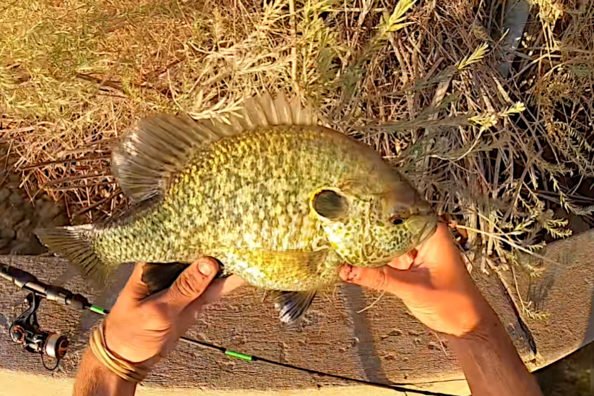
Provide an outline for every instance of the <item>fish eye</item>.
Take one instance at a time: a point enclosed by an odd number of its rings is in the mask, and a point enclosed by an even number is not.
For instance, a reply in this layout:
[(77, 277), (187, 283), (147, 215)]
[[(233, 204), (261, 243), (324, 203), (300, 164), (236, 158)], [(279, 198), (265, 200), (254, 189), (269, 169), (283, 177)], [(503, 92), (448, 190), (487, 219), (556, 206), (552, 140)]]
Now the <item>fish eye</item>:
[(404, 223), (404, 219), (400, 216), (398, 215), (394, 215), (390, 217), (390, 222), (394, 225), (400, 225)]

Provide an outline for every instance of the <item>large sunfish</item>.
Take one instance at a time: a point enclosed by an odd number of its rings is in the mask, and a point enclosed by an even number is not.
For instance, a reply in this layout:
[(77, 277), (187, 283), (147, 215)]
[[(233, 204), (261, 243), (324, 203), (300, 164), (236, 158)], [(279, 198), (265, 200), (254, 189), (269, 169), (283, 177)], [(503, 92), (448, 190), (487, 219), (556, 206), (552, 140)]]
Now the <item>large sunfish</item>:
[(404, 177), (371, 148), (341, 133), (319, 125), (313, 112), (295, 99), (289, 101), (282, 94), (273, 100), (269, 94), (246, 100), (241, 111), (219, 119), (196, 121), (187, 116), (157, 115), (144, 119), (118, 143), (112, 154), (112, 170), (122, 190), (135, 204), (127, 214), (105, 223), (38, 230), (37, 234), (44, 244), (79, 267), (85, 275), (101, 283), (123, 262), (147, 261), (143, 278), (153, 291), (169, 286), (185, 265), (202, 256), (211, 256), (221, 261), (226, 274), (236, 274), (253, 286), (278, 292), (282, 322), (293, 322), (306, 311), (317, 291), (338, 281), (338, 268), (345, 262), (356, 266), (378, 267), (409, 251), (435, 231), (437, 219), (430, 206)]

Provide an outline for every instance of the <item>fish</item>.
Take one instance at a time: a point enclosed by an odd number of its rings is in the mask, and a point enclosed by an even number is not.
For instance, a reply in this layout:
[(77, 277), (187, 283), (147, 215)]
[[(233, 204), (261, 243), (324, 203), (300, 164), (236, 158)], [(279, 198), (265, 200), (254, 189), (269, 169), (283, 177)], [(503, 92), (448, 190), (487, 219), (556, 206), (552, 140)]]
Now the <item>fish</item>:
[(436, 228), (437, 218), (430, 205), (401, 173), (368, 145), (321, 124), (311, 107), (303, 105), (297, 97), (265, 94), (245, 99), (240, 110), (207, 120), (195, 120), (186, 115), (156, 114), (140, 120), (113, 148), (111, 161), (112, 171), (122, 191), (134, 203), (124, 214), (101, 223), (36, 230), (37, 236), (51, 251), (66, 258), (81, 270), (83, 276), (103, 285), (121, 263), (144, 262), (143, 280), (152, 292), (167, 288), (188, 264), (201, 257), (213, 257), (222, 264), (222, 276), (236, 274), (250, 285), (274, 292), (280, 320), (285, 323), (294, 323), (308, 310), (317, 292), (337, 283), (339, 269), (344, 263), (365, 267), (379, 267), (408, 252), (432, 235)]

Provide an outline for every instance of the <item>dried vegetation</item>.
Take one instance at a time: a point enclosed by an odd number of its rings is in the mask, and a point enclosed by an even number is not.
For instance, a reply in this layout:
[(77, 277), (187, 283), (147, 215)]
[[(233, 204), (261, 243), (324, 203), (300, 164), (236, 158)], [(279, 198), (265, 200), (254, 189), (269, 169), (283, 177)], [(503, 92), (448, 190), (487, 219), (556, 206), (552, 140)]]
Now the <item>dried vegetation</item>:
[(594, 172), (592, 131), (594, 62), (594, 3), (587, 0), (534, 0), (526, 30), (507, 77), (499, 72), (505, 50), (503, 24), (506, 2), (472, 1), (291, 0), (287, 1), (209, 0), (22, 0), (0, 5), (0, 80), (1, 138), (9, 147), (14, 170), (22, 175), (22, 186), (33, 198), (40, 190), (65, 203), (73, 222), (90, 221), (109, 215), (126, 204), (109, 172), (109, 149), (114, 140), (141, 117), (156, 111), (185, 112), (199, 119), (234, 110), (243, 98), (264, 91), (291, 91), (314, 105), (324, 123), (371, 144), (408, 174), (440, 211), (469, 232), (467, 246), (486, 263), (516, 261), (517, 252), (536, 252), (547, 239), (568, 236), (566, 215), (572, 213), (587, 219), (592, 209), (591, 179)]

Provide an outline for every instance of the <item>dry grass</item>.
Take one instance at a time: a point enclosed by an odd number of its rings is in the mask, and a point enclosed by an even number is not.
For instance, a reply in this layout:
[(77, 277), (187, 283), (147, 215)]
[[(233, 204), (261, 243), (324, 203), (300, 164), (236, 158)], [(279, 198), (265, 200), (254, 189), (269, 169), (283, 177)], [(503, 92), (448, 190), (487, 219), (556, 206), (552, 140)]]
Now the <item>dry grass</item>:
[(586, 216), (592, 209), (574, 183), (593, 176), (592, 136), (593, 21), (594, 7), (590, 1), (535, 0), (528, 34), (518, 52), (510, 80), (497, 73), (500, 57), (502, 2), (457, 0), (445, 2), (404, 0), (397, 2), (362, 0), (348, 2), (328, 0), (274, 1), (256, 2), (244, 0), (72, 0), (64, 2), (45, 0), (21, 0), (0, 6), (0, 104), (4, 109), (3, 141), (9, 142), (16, 169), (23, 174), (23, 186), (32, 196), (42, 189), (58, 200), (64, 200), (74, 220), (91, 220), (108, 215), (125, 203), (109, 173), (109, 145), (137, 119), (153, 111), (186, 112), (199, 119), (234, 109), (243, 97), (267, 90), (291, 90), (315, 105), (325, 123), (371, 144), (412, 177), (440, 212), (447, 214), (472, 231), (469, 244), (484, 258), (514, 259), (518, 251), (536, 251), (545, 240), (545, 233), (555, 238), (568, 235), (565, 220), (554, 218), (552, 209), (559, 207)]

